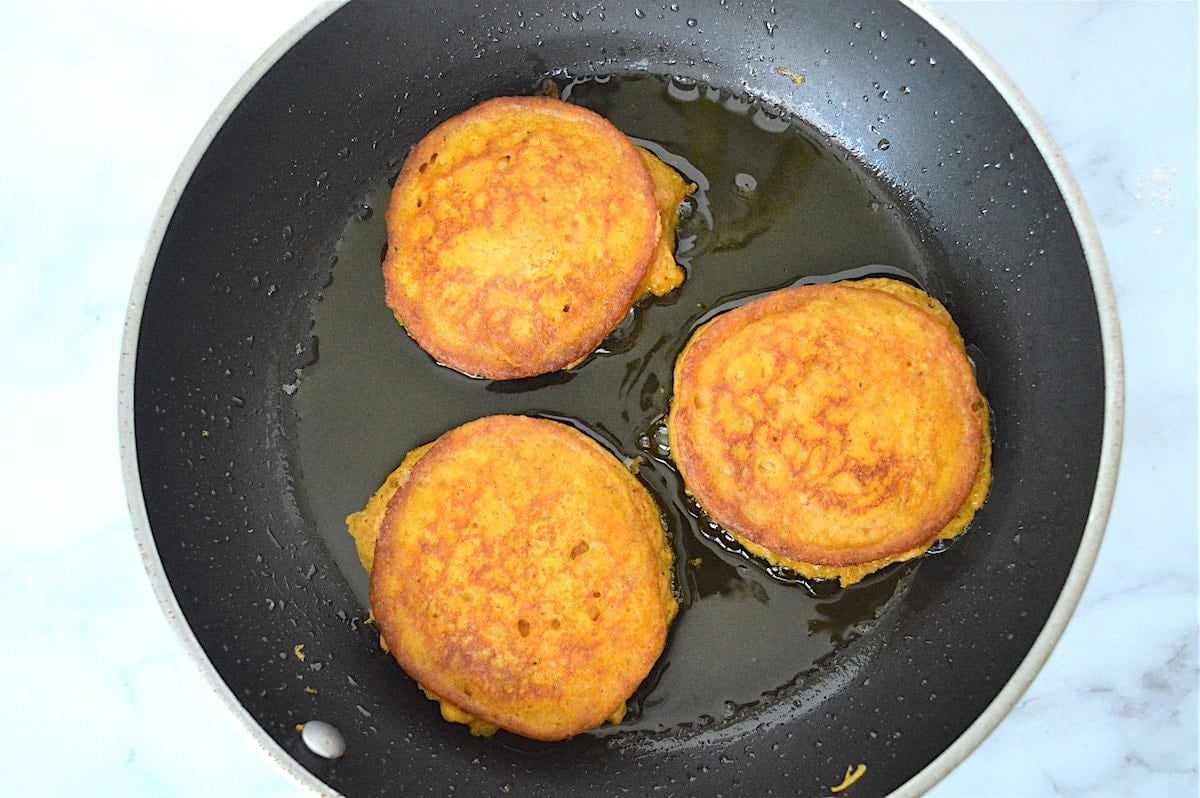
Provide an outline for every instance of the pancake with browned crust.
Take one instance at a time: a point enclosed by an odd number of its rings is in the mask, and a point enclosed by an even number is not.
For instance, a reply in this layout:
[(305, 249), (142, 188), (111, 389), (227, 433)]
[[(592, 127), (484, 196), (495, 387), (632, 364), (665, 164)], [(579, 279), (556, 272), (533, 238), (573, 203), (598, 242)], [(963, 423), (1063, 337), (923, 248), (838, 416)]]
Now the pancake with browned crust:
[[(682, 178), (651, 155), (635, 147), (615, 126), (590, 110), (546, 97), (506, 97), (488, 100), (440, 124), (412, 149), (394, 186), (386, 217), (389, 241), (383, 266), (387, 303), (409, 334), (438, 362), (470, 375), (498, 379), (527, 377), (569, 367), (586, 358), (646, 291), (662, 294), (684, 278), (673, 259), (675, 215), (687, 187)], [(680, 197), (661, 213), (656, 194)]]
[(410, 454), (370, 501), (387, 506), (381, 517), (370, 508), (347, 519), (361, 551), (373, 548), (369, 599), (384, 642), (407, 673), (440, 705), (445, 719), (468, 724), (474, 734), (489, 734), (500, 728), (538, 740), (559, 740), (624, 716), (626, 702), (660, 655), (677, 606), (671, 587), (672, 558), (657, 508), (647, 491), (619, 461), (584, 434), (561, 423), (520, 416), (491, 416), (462, 425)]
[(697, 330), (676, 362), (673, 402), (668, 421), (670, 448), (688, 489), (704, 510), (752, 553), (811, 578), (837, 578), (846, 586), (889, 564), (919, 556), (935, 541), (959, 534), (983, 502), (991, 481), (989, 415), (958, 330), (945, 308), (922, 291), (893, 279), (875, 279), (783, 289), (726, 312)]

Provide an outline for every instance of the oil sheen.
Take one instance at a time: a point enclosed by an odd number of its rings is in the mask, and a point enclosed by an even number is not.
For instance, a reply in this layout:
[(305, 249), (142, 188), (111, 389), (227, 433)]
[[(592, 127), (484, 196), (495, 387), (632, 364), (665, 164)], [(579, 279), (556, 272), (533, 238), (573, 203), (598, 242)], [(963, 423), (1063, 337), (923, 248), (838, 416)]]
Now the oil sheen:
[(590, 359), (567, 371), (517, 381), (493, 382), (468, 378), (434, 363), (401, 329), (384, 303), (381, 262), (386, 240), (383, 218), (391, 186), (377, 185), (348, 215), (331, 281), (314, 307), (314, 332), (321, 356), (302, 372), (293, 398), (298, 415), (296, 453), (300, 499), (366, 612), (367, 580), (345, 528), (345, 515), (360, 509), (406, 452), (467, 421), (496, 413), (532, 414), (566, 421), (587, 432), (633, 468), (658, 502), (676, 558), (675, 581), (681, 607), (662, 658), (632, 699), (625, 723), (591, 732), (600, 735), (687, 730), (733, 720), (795, 687), (866, 633), (905, 590), (916, 564), (896, 565), (850, 588), (798, 579), (747, 555), (689, 499), (670, 457), (663, 423), (670, 405), (674, 361), (692, 332), (715, 313), (782, 286), (870, 274), (889, 274), (925, 282), (919, 234), (896, 212), (884, 185), (824, 137), (745, 98), (693, 83), (649, 76), (577, 79), (564, 85), (563, 98), (597, 111), (700, 187), (682, 208), (677, 256), (688, 274), (684, 284), (666, 297), (640, 302)]

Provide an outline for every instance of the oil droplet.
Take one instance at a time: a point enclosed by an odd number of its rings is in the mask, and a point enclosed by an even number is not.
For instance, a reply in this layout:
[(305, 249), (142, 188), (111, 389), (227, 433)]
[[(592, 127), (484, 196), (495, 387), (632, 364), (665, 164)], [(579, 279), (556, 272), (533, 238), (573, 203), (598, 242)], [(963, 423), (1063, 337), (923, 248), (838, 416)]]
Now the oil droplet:
[(694, 101), (700, 99), (700, 91), (699, 87), (695, 81), (687, 78), (679, 77), (673, 77), (668, 84), (667, 91), (668, 95), (674, 99), (686, 102)]
[(685, 21), (688, 27), (696, 27), (698, 23), (697, 19), (693, 18), (689, 18)]
[(751, 119), (755, 127), (769, 133), (780, 133), (789, 130), (791, 126), (789, 120), (783, 117), (781, 113), (765, 108), (758, 108), (753, 114)]
[(640, 8), (635, 8), (634, 13), (635, 17), (639, 19), (646, 19), (646, 12)]
[(879, 140), (878, 145), (877, 145), (880, 150), (885, 151), (889, 149), (891, 145), (889, 140), (885, 138)]

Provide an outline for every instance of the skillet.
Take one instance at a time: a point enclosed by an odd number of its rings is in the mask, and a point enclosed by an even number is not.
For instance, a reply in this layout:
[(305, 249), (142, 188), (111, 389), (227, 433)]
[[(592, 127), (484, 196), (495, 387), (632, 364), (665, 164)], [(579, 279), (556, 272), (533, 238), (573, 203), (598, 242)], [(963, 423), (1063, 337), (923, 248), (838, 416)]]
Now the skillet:
[[(1066, 176), (1022, 121), (1029, 117), (923, 13), (900, 3), (578, 5), (526, 2), (495, 9), (455, 4), (353, 3), (318, 14), (247, 91), (185, 171), (151, 241), (132, 301), (122, 379), (126, 482), (153, 581), (219, 689), (280, 765), (311, 789), (357, 795), (463, 790), (473, 794), (752, 793), (826, 794), (851, 764), (868, 764), (852, 795), (923, 792), (993, 728), (1045, 658), (1083, 587), (1110, 502), (1120, 417), (1119, 351), (1102, 255)], [(578, 422), (623, 456), (646, 456), (644, 479), (664, 504), (678, 559), (704, 559), (707, 569), (677, 573), (686, 606), (663, 660), (634, 700), (632, 723), (551, 746), (504, 736), (485, 742), (447, 724), (377, 646), (338, 516), (357, 509), (403, 452), (463, 421), (491, 412), (529, 412)], [(669, 364), (686, 331), (712, 311), (778, 285), (863, 273), (899, 273), (945, 302), (963, 330), (995, 418), (995, 479), (990, 499), (964, 537), (935, 556), (891, 570), (856, 592), (784, 583), (732, 551), (688, 514), (654, 431), (669, 398)], [(532, 93), (547, 76), (704, 183), (680, 241), (690, 280), (677, 298), (639, 308), (599, 356), (566, 374), (507, 385), (458, 378), (422, 358), (371, 293), (381, 242), (378, 210), (409, 146), (438, 121), (491, 95)], [(332, 724), (346, 741), (345, 756), (326, 760), (305, 747), (295, 727), (316, 719)]]

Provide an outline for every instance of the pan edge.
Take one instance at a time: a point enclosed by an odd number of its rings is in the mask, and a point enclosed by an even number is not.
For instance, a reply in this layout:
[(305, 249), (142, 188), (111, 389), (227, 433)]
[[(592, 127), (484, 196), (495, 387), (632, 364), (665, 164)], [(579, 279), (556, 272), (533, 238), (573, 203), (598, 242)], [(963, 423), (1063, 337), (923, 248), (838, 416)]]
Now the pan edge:
[(924, 794), (957, 767), (1000, 725), (1034, 681), (1063, 634), (1081, 598), (1092, 571), (1102, 541), (1115, 494), (1123, 436), (1124, 412), (1124, 369), (1121, 337), (1114, 286), (1100, 237), (1080, 187), (1070, 167), (1044, 121), (1001, 66), (967, 32), (941, 12), (930, 7), (925, 0), (899, 0), (941, 34), (973, 64), (1002, 97), (1032, 139), (1063, 196), (1086, 259), (1098, 313), (1103, 355), (1105, 386), (1103, 436), (1092, 501), (1078, 551), (1062, 589), (1043, 628), (1015, 672), (981, 715), (941, 754), (892, 794), (898, 798), (911, 798)]
[(219, 103), (193, 141), (168, 186), (156, 212), (131, 286), (124, 325), (118, 371), (118, 436), (123, 480), (131, 523), (142, 561), (159, 607), (180, 644), (208, 686), (237, 723), (238, 729), (296, 785), (313, 795), (335, 797), (340, 795), (299, 765), (287, 751), (265, 732), (238, 700), (205, 653), (188, 622), (171, 587), (154, 541), (145, 503), (137, 457), (134, 410), (136, 358), (144, 302), (157, 257), (169, 223), (194, 170), (231, 113), (279, 59), (313, 29), (349, 1), (345, 0), (324, 0), (295, 23), (255, 60)]

